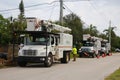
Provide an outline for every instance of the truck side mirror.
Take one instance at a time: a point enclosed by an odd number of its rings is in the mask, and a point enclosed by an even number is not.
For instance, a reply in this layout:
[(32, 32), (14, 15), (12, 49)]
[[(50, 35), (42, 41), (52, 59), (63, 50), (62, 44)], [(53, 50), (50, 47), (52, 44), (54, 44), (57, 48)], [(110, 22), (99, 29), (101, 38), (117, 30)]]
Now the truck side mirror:
[(25, 45), (21, 43), (19, 46), (19, 49), (22, 49), (24, 46)]
[(54, 44), (54, 40), (52, 40), (51, 43), (52, 46)]
[(56, 47), (58, 44), (58, 40), (59, 39), (55, 38), (55, 43)]
[(51, 37), (51, 45), (55, 44), (54, 43), (54, 37)]

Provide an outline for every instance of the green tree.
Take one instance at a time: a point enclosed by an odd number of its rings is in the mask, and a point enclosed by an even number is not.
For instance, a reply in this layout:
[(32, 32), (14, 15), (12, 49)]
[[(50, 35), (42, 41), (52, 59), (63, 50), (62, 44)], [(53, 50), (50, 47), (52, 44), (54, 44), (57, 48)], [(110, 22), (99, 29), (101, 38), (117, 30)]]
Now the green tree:
[(98, 36), (98, 32), (99, 33), (96, 26), (93, 26), (91, 23), (90, 27), (90, 31), (92, 36)]
[(0, 16), (0, 45), (7, 45), (10, 41), (12, 38), (11, 32), (12, 33), (11, 31), (10, 22), (1, 15)]
[(114, 31), (115, 27), (111, 27), (111, 29), (104, 29), (106, 30), (102, 31), (106, 33), (106, 36), (109, 36), (109, 31), (111, 30), (111, 37), (116, 37), (116, 35)]
[(76, 14), (72, 13), (67, 15), (63, 18), (64, 24), (66, 26), (67, 26), (72, 29), (71, 33), (73, 36), (73, 45), (76, 45), (78, 49), (79, 47), (80, 49), (80, 44), (82, 43), (80, 43), (82, 40), (82, 36), (83, 32), (82, 27), (82, 21), (81, 20)]
[(116, 46), (117, 48), (117, 44), (119, 44), (119, 41), (117, 37), (117, 36), (114, 31), (115, 27), (110, 27), (112, 28), (106, 29), (102, 32), (106, 32), (107, 39), (109, 39), (109, 33), (111, 29), (111, 47), (113, 51)]
[(19, 5), (20, 15), (22, 15), (23, 17), (24, 13), (24, 5), (23, 0), (21, 0), (20, 4)]
[(111, 42), (113, 49), (118, 48), (120, 48), (120, 37), (117, 36), (117, 37), (112, 38), (112, 44)]
[(13, 22), (14, 30), (25, 30), (25, 29), (27, 25), (27, 24), (24, 14), (25, 13), (24, 10), (24, 5), (23, 0), (21, 0), (20, 4), (19, 5), (20, 14), (18, 15), (18, 19), (13, 19)]
[(97, 26), (93, 26), (92, 23), (89, 27), (89, 28), (84, 29), (83, 32), (85, 34), (90, 34), (92, 36), (96, 36), (97, 37), (99, 32), (96, 27)]
[(100, 38), (108, 40), (107, 36), (105, 36), (107, 35), (102, 33), (97, 37), (101, 37)]

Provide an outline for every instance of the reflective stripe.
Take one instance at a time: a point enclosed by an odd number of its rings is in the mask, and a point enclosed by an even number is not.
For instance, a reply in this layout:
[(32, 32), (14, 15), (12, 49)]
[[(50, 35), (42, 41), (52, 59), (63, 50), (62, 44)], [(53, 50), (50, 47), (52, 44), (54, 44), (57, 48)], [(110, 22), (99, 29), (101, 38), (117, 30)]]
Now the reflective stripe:
[(71, 48), (72, 50), (72, 46), (58, 46), (58, 48)]

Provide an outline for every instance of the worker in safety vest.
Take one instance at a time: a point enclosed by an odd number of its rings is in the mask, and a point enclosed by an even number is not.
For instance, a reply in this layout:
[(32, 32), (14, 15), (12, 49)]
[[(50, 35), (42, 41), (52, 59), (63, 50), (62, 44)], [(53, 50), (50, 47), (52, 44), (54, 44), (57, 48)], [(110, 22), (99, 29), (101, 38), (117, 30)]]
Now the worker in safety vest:
[(75, 46), (74, 46), (72, 50), (73, 57), (73, 61), (76, 61), (77, 50)]

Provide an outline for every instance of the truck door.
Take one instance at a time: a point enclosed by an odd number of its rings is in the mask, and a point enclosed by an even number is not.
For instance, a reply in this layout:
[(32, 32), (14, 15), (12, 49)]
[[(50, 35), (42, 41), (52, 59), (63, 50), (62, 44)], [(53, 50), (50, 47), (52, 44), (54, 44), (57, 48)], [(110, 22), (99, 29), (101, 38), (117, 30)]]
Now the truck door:
[(59, 51), (58, 44), (59, 46), (59, 38), (57, 37), (55, 37), (55, 59), (59, 59), (60, 56)]
[(55, 37), (53, 36), (51, 36), (51, 51), (54, 56), (55, 53)]

